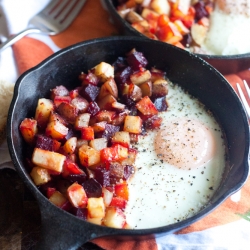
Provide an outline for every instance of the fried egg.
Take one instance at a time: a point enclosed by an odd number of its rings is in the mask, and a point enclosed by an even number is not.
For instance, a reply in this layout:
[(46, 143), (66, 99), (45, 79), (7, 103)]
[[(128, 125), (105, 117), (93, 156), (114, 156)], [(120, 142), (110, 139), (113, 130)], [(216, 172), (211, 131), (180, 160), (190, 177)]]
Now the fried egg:
[(226, 149), (221, 128), (211, 113), (207, 112), (204, 107), (194, 98), (193, 98), (176, 85), (170, 85), (167, 99), (169, 106), (168, 111), (159, 113), (163, 120), (160, 129), (150, 131), (144, 136), (140, 136), (139, 140), (136, 146), (139, 152), (135, 163), (136, 169), (135, 175), (129, 182), (129, 200), (125, 211), (128, 225), (134, 229), (152, 228), (163, 226), (181, 221), (198, 213), (208, 202), (218, 187), (220, 183), (226, 163), (225, 159)]
[(229, 55), (240, 54), (250, 52), (250, 28), (250, 0), (217, 0), (214, 10), (210, 17), (210, 26), (205, 39), (204, 43), (201, 47), (212, 54), (221, 55)]

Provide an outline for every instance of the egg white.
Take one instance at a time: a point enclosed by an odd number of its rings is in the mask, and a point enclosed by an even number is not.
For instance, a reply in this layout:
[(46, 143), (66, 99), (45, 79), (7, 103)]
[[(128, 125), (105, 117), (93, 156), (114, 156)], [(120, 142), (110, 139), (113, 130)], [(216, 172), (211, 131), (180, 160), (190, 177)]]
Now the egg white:
[(205, 206), (218, 187), (222, 176), (225, 165), (225, 146), (221, 129), (211, 114), (205, 111), (204, 107), (198, 101), (187, 94), (179, 87), (175, 85), (169, 87), (169, 93), (167, 97), (169, 107), (166, 112), (161, 112), (160, 115), (163, 119), (162, 130), (167, 123), (177, 119), (181, 119), (185, 118), (198, 120), (210, 129), (216, 145), (216, 150), (213, 151), (213, 157), (207, 163), (189, 170), (184, 170), (169, 164), (157, 156), (154, 147), (154, 142), (157, 131), (149, 131), (146, 136), (140, 136), (137, 146), (139, 152), (135, 161), (136, 170), (135, 174), (129, 182), (129, 200), (125, 211), (127, 222), (131, 228), (138, 229), (159, 227), (174, 223), (185, 219), (197, 213), (201, 208)]
[(248, 1), (231, 1), (227, 0), (226, 3), (225, 9), (221, 9), (217, 5), (210, 17), (210, 26), (203, 44), (200, 46), (211, 54), (220, 55), (229, 55), (240, 54), (250, 52), (250, 28), (250, 9), (249, 0), (247, 5), (242, 3)]

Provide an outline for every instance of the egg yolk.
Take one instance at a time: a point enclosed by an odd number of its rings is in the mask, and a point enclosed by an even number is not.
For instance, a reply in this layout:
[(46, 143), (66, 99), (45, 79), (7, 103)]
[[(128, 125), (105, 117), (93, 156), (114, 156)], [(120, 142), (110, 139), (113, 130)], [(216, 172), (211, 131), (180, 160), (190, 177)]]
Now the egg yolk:
[(215, 143), (214, 138), (211, 132), (205, 125), (200, 122), (196, 120), (178, 119), (179, 120), (172, 121), (163, 126), (161, 130), (156, 135), (154, 144), (156, 153), (159, 158), (176, 167), (187, 170), (194, 168), (197, 168), (202, 166), (212, 159), (214, 154), (215, 148)]

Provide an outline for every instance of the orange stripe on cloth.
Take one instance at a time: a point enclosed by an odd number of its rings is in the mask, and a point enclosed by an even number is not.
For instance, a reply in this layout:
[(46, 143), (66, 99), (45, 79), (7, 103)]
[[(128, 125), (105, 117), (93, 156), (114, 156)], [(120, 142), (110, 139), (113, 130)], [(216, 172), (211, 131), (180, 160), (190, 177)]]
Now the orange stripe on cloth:
[(62, 48), (85, 40), (115, 35), (119, 35), (116, 29), (109, 19), (109, 14), (103, 7), (100, 0), (87, 0), (81, 11), (73, 22), (68, 29), (57, 35), (50, 37), (58, 47)]
[(47, 58), (49, 56), (54, 53), (51, 48), (44, 43), (36, 39), (35, 39), (28, 37), (24, 37), (13, 45), (13, 50), (19, 73), (20, 74), (24, 73), (27, 70), (35, 66), (43, 60)]

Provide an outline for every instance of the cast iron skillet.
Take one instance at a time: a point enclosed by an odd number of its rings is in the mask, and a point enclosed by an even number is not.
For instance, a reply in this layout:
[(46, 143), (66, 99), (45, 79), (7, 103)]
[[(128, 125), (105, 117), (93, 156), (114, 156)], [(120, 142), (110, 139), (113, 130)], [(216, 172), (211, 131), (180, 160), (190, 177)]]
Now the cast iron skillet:
[[(232, 88), (221, 74), (200, 58), (181, 49), (156, 41), (135, 37), (114, 37), (92, 40), (77, 44), (62, 50), (51, 56), (37, 66), (29, 70), (18, 79), (15, 86), (14, 95), (8, 116), (7, 127), (7, 138), (10, 154), (16, 169), (22, 179), (37, 200), (41, 211), (42, 229), (41, 238), (36, 249), (75, 249), (88, 241), (97, 237), (118, 237), (122, 239), (141, 239), (151, 237), (157, 237), (171, 233), (186, 227), (205, 216), (217, 207), (230, 195), (240, 189), (247, 179), (249, 168), (248, 164), (249, 138), (248, 120), (240, 101)], [(144, 53), (149, 62), (149, 67), (154, 66), (167, 72), (169, 79), (179, 84), (191, 94), (196, 97), (210, 109), (223, 128), (228, 145), (228, 153), (229, 165), (226, 169), (225, 175), (218, 190), (207, 206), (196, 215), (184, 221), (158, 228), (137, 230), (113, 229), (92, 224), (82, 220), (56, 207), (44, 197), (33, 183), (25, 167), (24, 160), (24, 153), (26, 147), (19, 131), (20, 122), (26, 117), (32, 117), (35, 111), (38, 98), (49, 97), (50, 90), (56, 86), (62, 84), (71, 89), (79, 85), (78, 76), (81, 71), (85, 72), (102, 61), (113, 63), (118, 56), (123, 56), (133, 48)]]
[[(198, 55), (210, 64), (215, 68), (221, 73), (225, 75), (226, 74), (230, 74), (238, 72), (242, 70), (250, 68), (250, 53), (247, 53), (243, 54), (234, 55), (226, 56), (212, 55), (196, 54)], [(116, 6), (118, 5), (118, 0), (106, 0), (105, 3), (107, 9), (109, 13), (114, 24), (121, 35), (136, 36), (142, 37), (146, 38), (146, 37), (135, 29), (126, 21), (120, 16), (116, 10)]]

